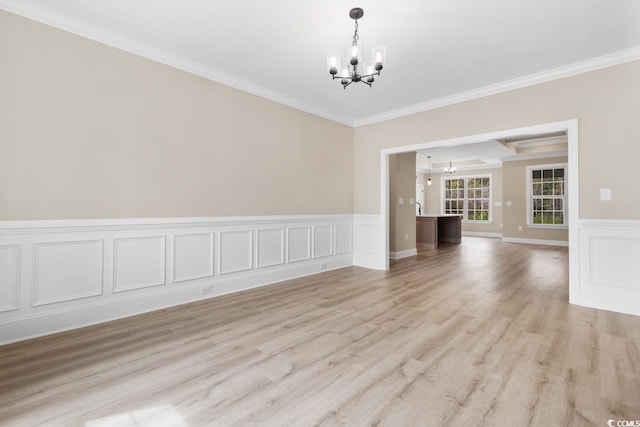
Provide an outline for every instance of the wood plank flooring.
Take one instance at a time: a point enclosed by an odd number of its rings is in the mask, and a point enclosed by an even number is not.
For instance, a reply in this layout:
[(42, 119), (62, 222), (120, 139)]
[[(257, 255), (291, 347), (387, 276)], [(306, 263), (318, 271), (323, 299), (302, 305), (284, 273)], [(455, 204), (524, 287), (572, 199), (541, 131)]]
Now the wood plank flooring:
[(346, 425), (433, 426), (607, 426), (607, 420), (640, 420), (640, 318), (568, 305), (567, 248), (511, 244), (492, 239), (465, 237), (462, 245), (445, 245), (437, 250), (422, 250), (418, 256), (392, 262), (391, 271), (383, 272), (352, 267), (7, 346), (0, 347), (0, 426), (53, 425), (57, 426)]

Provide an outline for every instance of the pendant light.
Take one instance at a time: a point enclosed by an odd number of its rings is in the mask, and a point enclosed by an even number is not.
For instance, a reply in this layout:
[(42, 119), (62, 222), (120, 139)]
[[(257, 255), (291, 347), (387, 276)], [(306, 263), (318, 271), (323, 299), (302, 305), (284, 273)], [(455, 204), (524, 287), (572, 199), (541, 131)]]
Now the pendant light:
[(355, 21), (355, 29), (348, 55), (347, 64), (341, 67), (339, 51), (330, 51), (327, 55), (327, 67), (332, 79), (339, 79), (344, 89), (352, 83), (361, 82), (366, 84), (371, 87), (376, 77), (380, 75), (386, 60), (386, 48), (383, 46), (377, 46), (372, 49), (372, 56), (369, 62), (362, 64), (362, 59), (361, 46), (358, 31), (358, 19), (363, 18), (364, 12), (362, 8), (354, 8), (350, 10), (349, 17)]
[(427, 185), (430, 186), (432, 185), (431, 174), (431, 156), (428, 156), (429, 165), (429, 169), (428, 171), (429, 175), (428, 176)]

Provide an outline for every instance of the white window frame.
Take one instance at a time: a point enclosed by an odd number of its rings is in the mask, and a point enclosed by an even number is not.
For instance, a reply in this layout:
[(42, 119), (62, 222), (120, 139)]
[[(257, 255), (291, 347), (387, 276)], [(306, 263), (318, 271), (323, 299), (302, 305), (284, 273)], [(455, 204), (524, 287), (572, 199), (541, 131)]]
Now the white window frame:
[[(526, 226), (529, 228), (564, 229), (568, 229), (568, 215), (569, 211), (568, 206), (568, 190), (569, 186), (568, 181), (568, 163), (557, 163), (553, 164), (531, 165), (526, 167)], [(564, 184), (563, 205), (563, 212), (564, 224), (534, 224), (532, 216), (533, 187), (532, 174), (532, 170), (555, 169), (560, 169), (560, 168), (564, 169)]]
[[(446, 180), (457, 179), (464, 179), (465, 183), (463, 209), (463, 214), (462, 222), (465, 223), (488, 224), (492, 224), (493, 220), (492, 218), (493, 212), (493, 174), (489, 173), (488, 174), (468, 175), (454, 175), (456, 174), (441, 177), (440, 187), (441, 201), (440, 205), (442, 214), (445, 215), (445, 203), (446, 199), (445, 194), (445, 184)], [(468, 187), (467, 185), (468, 179), (473, 179), (476, 178), (489, 178), (489, 187), (488, 220), (466, 220), (468, 212), (468, 202), (467, 193)]]

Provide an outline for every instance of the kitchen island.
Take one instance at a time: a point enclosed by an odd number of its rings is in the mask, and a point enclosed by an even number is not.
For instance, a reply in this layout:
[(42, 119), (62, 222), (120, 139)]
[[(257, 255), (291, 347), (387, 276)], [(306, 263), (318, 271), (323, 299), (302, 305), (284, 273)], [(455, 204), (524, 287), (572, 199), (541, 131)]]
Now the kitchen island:
[(441, 215), (433, 214), (416, 215), (416, 244), (418, 248), (436, 249), (439, 243), (452, 243), (457, 244), (461, 243), (461, 239), (462, 227), (461, 228), (462, 215), (448, 214)]

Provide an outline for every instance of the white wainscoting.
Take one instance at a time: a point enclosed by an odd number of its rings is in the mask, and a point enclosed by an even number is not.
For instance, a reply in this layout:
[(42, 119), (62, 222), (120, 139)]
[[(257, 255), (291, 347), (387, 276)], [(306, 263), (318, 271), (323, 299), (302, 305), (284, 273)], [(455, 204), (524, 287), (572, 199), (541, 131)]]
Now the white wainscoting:
[(89, 220), (37, 221), (0, 221), (0, 345), (211, 297), (329, 270), (353, 265), (353, 215), (312, 215), (260, 217)]
[(214, 232), (207, 233), (191, 233), (175, 234), (173, 241), (173, 281), (174, 283), (210, 277), (214, 276)]
[(113, 264), (114, 278), (113, 292), (119, 292), (161, 285), (165, 285), (165, 264), (166, 254), (165, 243), (166, 239), (164, 235), (152, 235), (150, 236), (119, 238), (114, 239), (114, 260)]
[(103, 295), (103, 252), (104, 240), (84, 240), (34, 243), (33, 286), (32, 306), (37, 306)]
[(308, 226), (287, 227), (288, 244), (287, 259), (288, 262), (294, 262), (307, 260), (311, 258), (311, 227)]
[(332, 255), (333, 249), (333, 229), (331, 225), (323, 225), (321, 226), (313, 226), (313, 258), (317, 258), (326, 257)]
[(580, 224), (580, 269), (579, 304), (591, 307), (631, 314), (640, 315), (640, 221), (590, 220), (582, 220)]
[(258, 229), (256, 236), (257, 240), (256, 244), (257, 250), (257, 264), (258, 268), (274, 266), (284, 264), (285, 260), (285, 242), (284, 238), (285, 232), (285, 228), (280, 228)]
[(253, 268), (253, 230), (236, 230), (234, 231), (221, 231), (220, 234), (218, 251), (219, 261), (219, 274), (227, 274), (240, 272), (249, 270)]
[[(353, 265), (376, 269), (385, 269), (384, 228), (379, 215), (321, 215), (264, 217), (49, 221), (0, 221), (0, 344), (8, 343), (251, 288), (332, 269)], [(579, 226), (579, 262), (578, 295), (572, 302), (591, 307), (640, 315), (640, 221), (581, 220)]]
[(352, 244), (353, 240), (352, 238), (353, 232), (352, 234), (353, 224), (337, 224), (335, 227), (334, 240), (335, 238), (335, 254), (340, 255), (338, 254), (352, 253)]
[(15, 244), (13, 245), (4, 245), (0, 246), (0, 312), (9, 311), (18, 309), (18, 293), (20, 258), (20, 245)]
[(382, 270), (386, 269), (386, 260), (388, 257), (385, 247), (385, 231), (380, 215), (355, 214), (353, 221), (353, 234), (354, 248), (353, 253), (354, 261), (354, 265), (374, 269)]

